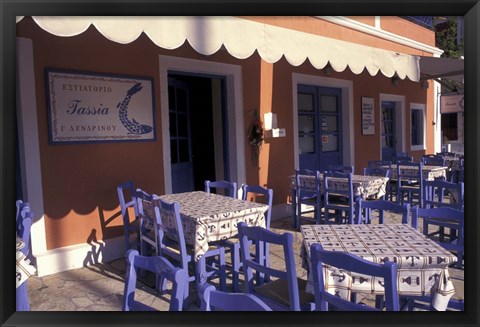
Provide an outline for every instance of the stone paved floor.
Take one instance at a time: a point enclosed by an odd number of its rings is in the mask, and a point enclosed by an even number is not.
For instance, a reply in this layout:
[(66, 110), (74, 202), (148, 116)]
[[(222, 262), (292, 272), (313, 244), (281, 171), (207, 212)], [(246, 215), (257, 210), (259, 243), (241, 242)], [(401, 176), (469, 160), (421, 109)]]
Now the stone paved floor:
[[(28, 281), (29, 298), (32, 311), (121, 311), (125, 271), (125, 262), (122, 258), (112, 262), (94, 265), (42, 277), (32, 276)], [(153, 279), (138, 283), (137, 299), (160, 310), (167, 310), (169, 295), (160, 295), (147, 285), (153, 286)], [(279, 233), (287, 231), (294, 233), (295, 261), (297, 265), (297, 273), (300, 278), (306, 279), (306, 272), (301, 266), (300, 251), (302, 238), (301, 233), (293, 230), (290, 217), (279, 220), (272, 221), (272, 230)], [(456, 291), (454, 298), (464, 298), (464, 269), (449, 268), (449, 272)], [(272, 246), (271, 262), (272, 266), (284, 265), (279, 250)], [(195, 290), (191, 288), (190, 306), (186, 310), (191, 311), (199, 310), (196, 303), (191, 300), (195, 298)], [(386, 216), (386, 223), (401, 223), (400, 217), (395, 215)], [(369, 297), (358, 300), (370, 301)], [(301, 224), (309, 223), (307, 220)]]

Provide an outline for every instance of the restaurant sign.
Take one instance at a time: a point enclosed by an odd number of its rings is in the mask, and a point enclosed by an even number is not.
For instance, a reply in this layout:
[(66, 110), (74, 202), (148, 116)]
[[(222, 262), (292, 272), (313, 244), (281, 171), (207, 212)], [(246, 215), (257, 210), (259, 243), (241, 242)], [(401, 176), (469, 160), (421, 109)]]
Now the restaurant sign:
[(440, 109), (441, 114), (454, 113), (464, 112), (464, 94), (450, 94), (441, 96)]
[(79, 142), (83, 143), (96, 142), (129, 141), (142, 141), (155, 140), (154, 117), (153, 79), (143, 77), (127, 77), (119, 75), (95, 74), (79, 72), (69, 72), (52, 69), (46, 69), (48, 107), (49, 139), (50, 143), (72, 143)]

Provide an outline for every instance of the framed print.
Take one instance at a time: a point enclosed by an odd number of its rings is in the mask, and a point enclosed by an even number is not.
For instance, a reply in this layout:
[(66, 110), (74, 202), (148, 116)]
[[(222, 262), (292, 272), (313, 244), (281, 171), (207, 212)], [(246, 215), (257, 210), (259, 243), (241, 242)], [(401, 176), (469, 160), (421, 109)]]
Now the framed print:
[(46, 69), (48, 112), (49, 142), (53, 144), (62, 143), (78, 143), (124, 141), (150, 141), (155, 140), (153, 86), (153, 79), (144, 77), (129, 77), (118, 75), (63, 71), (52, 69)]

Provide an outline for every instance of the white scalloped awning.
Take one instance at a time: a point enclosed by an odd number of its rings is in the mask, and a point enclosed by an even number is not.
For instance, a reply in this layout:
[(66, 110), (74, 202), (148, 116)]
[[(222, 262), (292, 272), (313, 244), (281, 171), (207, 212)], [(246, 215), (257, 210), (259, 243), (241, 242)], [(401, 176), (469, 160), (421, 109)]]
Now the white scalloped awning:
[[(97, 30), (109, 40), (124, 44), (134, 42), (143, 31), (157, 46), (168, 49), (175, 49), (184, 44), (185, 40), (198, 52), (205, 55), (210, 55), (218, 51), (223, 46), (234, 58), (245, 59), (252, 55), (256, 50), (262, 59), (269, 63), (276, 63), (283, 55), (292, 66), (300, 66), (307, 58), (315, 68), (321, 69), (329, 63), (335, 71), (340, 72), (349, 67), (353, 73), (360, 74), (366, 69), (372, 77), (379, 72), (388, 77), (396, 75), (403, 80), (406, 76), (413, 81), (419, 81), (419, 57), (343, 41), (229, 16), (199, 17), (179, 17), (167, 16), (163, 17), (107, 16), (33, 16), (34, 21), (44, 30), (57, 36), (68, 37), (83, 33), (90, 25), (94, 25)], [(24, 17), (16, 17), (18, 22)]]

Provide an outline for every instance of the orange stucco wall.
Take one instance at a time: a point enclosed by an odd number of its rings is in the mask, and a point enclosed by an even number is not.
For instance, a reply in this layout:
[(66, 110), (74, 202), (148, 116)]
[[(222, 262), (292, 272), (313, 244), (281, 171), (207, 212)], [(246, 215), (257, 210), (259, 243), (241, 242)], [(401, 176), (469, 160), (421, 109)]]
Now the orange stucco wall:
[[(315, 69), (307, 62), (298, 67), (291, 66), (283, 59), (272, 65), (261, 60), (256, 53), (246, 60), (232, 58), (225, 50), (211, 56), (204, 56), (197, 53), (187, 44), (175, 50), (167, 50), (157, 47), (143, 34), (134, 42), (124, 45), (108, 41), (92, 27), (77, 37), (57, 37), (43, 31), (28, 17), (17, 24), (17, 36), (32, 39), (33, 43), (36, 90), (47, 249), (52, 249), (122, 235), (122, 226), (116, 189), (117, 184), (127, 180), (134, 180), (137, 186), (155, 194), (164, 194), (164, 178), (161, 130), (159, 71), (158, 55), (167, 55), (240, 65), (242, 69), (244, 114), (244, 126), (248, 126), (250, 109), (260, 109), (260, 113), (272, 112), (277, 114), (278, 126), (286, 129), (286, 137), (267, 139), (262, 148), (258, 167), (251, 162), (249, 145), (245, 142), (246, 177), (247, 183), (265, 185), (274, 189), (274, 204), (284, 203), (289, 200), (288, 176), (294, 172), (292, 102), (292, 72), (323, 76), (323, 71)], [(48, 144), (47, 104), (44, 72), (46, 67), (93, 72), (152, 77), (154, 82), (156, 141), (133, 143), (112, 143), (53, 145)], [(408, 80), (400, 81), (399, 87), (393, 87), (388, 78), (380, 74), (372, 77), (366, 72), (356, 75), (347, 70), (340, 73), (335, 72), (329, 77), (353, 81), (355, 154), (355, 165), (357, 174), (364, 167), (369, 159), (379, 159), (380, 139), (379, 134), (380, 128), (379, 93), (406, 95), (406, 139), (408, 151), (410, 142), (410, 123), (409, 104), (413, 102), (427, 104), (427, 135), (434, 135), (431, 123), (433, 119), (433, 90), (422, 91), (419, 84)], [(357, 32), (311, 17), (255, 17), (251, 19), (350, 41), (408, 53), (419, 52)], [(375, 98), (376, 135), (371, 136), (361, 136), (360, 107), (362, 95)], [(427, 152), (433, 151), (433, 140), (430, 136), (427, 146)], [(418, 158), (424, 151), (412, 154)]]

